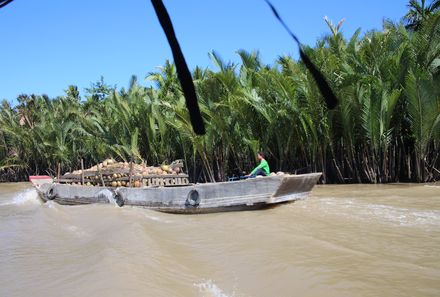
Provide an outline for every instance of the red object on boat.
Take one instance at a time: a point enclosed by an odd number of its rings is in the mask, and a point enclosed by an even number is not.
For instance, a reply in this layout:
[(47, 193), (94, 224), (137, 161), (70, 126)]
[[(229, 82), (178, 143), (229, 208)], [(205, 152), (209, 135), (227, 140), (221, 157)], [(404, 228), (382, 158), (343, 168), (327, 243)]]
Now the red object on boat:
[(41, 175), (37, 176), (29, 176), (29, 180), (31, 181), (33, 179), (51, 179), (51, 177), (46, 175)]
[(44, 175), (45, 176), (41, 175), (43, 176), (29, 176), (29, 180), (32, 184), (38, 188), (41, 185), (45, 183), (52, 182), (53, 182), (53, 180), (50, 176)]

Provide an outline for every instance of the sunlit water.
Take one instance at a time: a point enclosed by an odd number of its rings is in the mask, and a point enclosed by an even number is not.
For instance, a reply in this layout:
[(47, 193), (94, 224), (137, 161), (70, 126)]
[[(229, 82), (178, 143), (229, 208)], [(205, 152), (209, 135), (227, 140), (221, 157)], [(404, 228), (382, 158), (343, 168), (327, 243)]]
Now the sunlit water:
[(24, 296), (41, 297), (63, 296), (279, 296), (440, 296), (440, 185), (400, 185), (318, 186), (307, 200), (262, 211), (224, 213), (201, 215), (171, 215), (138, 208), (120, 207), (113, 205), (61, 206), (54, 203), (41, 203), (28, 183), (16, 184), (0, 184), (0, 297)]

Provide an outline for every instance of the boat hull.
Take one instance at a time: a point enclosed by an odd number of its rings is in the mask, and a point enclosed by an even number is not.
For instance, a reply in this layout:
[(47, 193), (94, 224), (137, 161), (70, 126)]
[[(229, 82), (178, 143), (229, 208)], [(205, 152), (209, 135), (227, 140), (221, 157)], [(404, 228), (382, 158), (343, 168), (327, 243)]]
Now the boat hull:
[(41, 198), (45, 201), (52, 200), (60, 204), (69, 205), (78, 205), (96, 203), (114, 203), (120, 206), (133, 206), (146, 208), (164, 212), (188, 214), (260, 209), (270, 207), (282, 203), (305, 199), (320, 177), (322, 173), (313, 173), (301, 175), (288, 175), (257, 178), (239, 181), (216, 183), (199, 184), (179, 187), (131, 188), (122, 187), (118, 188), (102, 187), (80, 186), (53, 183), (51, 182), (35, 185)]

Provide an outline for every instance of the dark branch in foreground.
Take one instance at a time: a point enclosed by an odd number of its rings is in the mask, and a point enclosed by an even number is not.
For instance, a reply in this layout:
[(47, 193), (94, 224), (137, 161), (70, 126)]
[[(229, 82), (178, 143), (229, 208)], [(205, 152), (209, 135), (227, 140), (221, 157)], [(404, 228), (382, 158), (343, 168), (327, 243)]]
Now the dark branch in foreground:
[(171, 48), (179, 80), (186, 100), (186, 104), (189, 111), (191, 123), (195, 133), (199, 135), (205, 134), (205, 129), (203, 120), (200, 111), (192, 78), (179, 44), (174, 31), (170, 17), (162, 1), (160, 0), (151, 0), (160, 23), (166, 35), (169, 44)]
[(299, 46), (300, 56), (305, 65), (312, 75), (317, 84), (318, 87), (325, 100), (326, 104), (329, 109), (334, 109), (336, 106), (338, 101), (332, 90), (329, 85), (324, 76), (311, 61), (302, 49), (302, 45), (297, 37), (289, 28), (285, 23), (275, 8), (269, 0), (265, 0), (270, 7), (275, 16), (281, 24), (298, 45)]
[(11, 3), (13, 0), (0, 0), (0, 8), (1, 8)]

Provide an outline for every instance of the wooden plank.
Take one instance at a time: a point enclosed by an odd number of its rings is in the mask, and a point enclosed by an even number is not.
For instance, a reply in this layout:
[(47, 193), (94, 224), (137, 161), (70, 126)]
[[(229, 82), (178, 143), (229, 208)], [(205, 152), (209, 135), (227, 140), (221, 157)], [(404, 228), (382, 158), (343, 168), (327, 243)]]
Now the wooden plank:
[(103, 186), (105, 186), (104, 180), (102, 175), (101, 172), (99, 165), (100, 164), (97, 164), (97, 168), (99, 175), (102, 185)]
[(82, 158), (81, 159), (81, 184), (84, 185), (84, 162)]
[(132, 183), (133, 167), (133, 161), (131, 156), (130, 161), (129, 177), (129, 187), (132, 187)]

